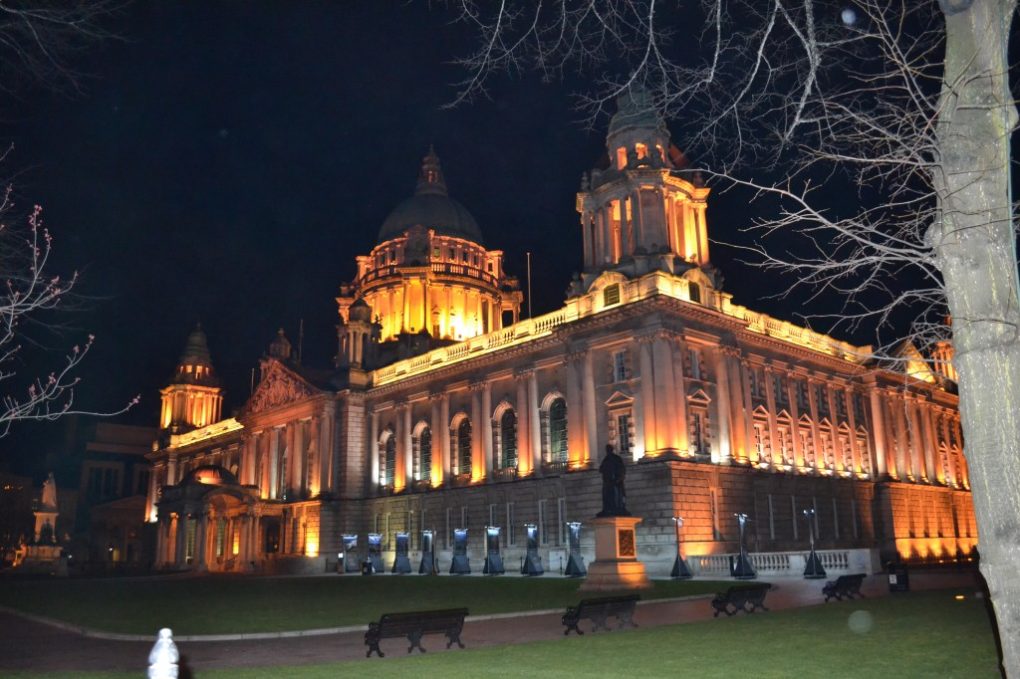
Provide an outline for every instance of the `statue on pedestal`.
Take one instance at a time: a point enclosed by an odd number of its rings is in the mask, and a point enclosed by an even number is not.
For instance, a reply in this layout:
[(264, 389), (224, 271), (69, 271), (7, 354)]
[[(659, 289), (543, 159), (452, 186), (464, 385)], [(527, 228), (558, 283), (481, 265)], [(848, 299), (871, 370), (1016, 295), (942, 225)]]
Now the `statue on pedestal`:
[(606, 454), (599, 467), (599, 471), (602, 476), (603, 483), (602, 498), (602, 509), (596, 517), (631, 516), (625, 505), (626, 499), (624, 481), (626, 473), (626, 466), (623, 458), (616, 453), (612, 445), (608, 444), (606, 448)]

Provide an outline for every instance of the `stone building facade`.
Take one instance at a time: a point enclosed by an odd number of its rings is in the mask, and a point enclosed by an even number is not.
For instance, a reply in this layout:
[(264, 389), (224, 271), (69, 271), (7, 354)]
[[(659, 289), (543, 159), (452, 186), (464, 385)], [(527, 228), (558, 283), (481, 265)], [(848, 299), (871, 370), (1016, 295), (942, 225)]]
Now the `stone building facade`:
[[(697, 174), (686, 171), (663, 123), (632, 97), (623, 97), (607, 136), (608, 166), (585, 177), (577, 197), (584, 267), (560, 310), (522, 321), (517, 281), (503, 272), (501, 252), (483, 247), (479, 228), (465, 208), (448, 197), (438, 158), (431, 151), (424, 161), (416, 192), (385, 221), (375, 250), (359, 259), (356, 280), (340, 288), (338, 354), (329, 370), (301, 365), (282, 331), (268, 349), (254, 393), (235, 418), (219, 419), (220, 398), (205, 335), (197, 328), (165, 397), (164, 433), (154, 450), (147, 518), (158, 525), (157, 566), (170, 569), (322, 571), (342, 550), (342, 535), (376, 533), (390, 554), (398, 531), (409, 531), (412, 552), (420, 549), (422, 529), (436, 530), (440, 564), (448, 564), (454, 528), (469, 528), (472, 557), (481, 565), (484, 526), (500, 526), (508, 564), (524, 554), (524, 523), (536, 523), (547, 568), (556, 569), (566, 558), (566, 521), (587, 521), (600, 509), (598, 462), (609, 444), (628, 460), (627, 506), (643, 520), (638, 533), (638, 552), (653, 574), (667, 571), (675, 551), (673, 516), (684, 517), (684, 550), (695, 569), (710, 572), (738, 549), (735, 512), (750, 516), (748, 547), (765, 564), (788, 563), (805, 549), (809, 528), (803, 510), (812, 509), (817, 542), (840, 567), (869, 567), (880, 558), (955, 558), (970, 555), (977, 541), (948, 347), (930, 370), (919, 355), (895, 372), (869, 361), (869, 347), (857, 347), (735, 304), (708, 258), (707, 189)], [(581, 546), (590, 559), (591, 536), (585, 534)]]

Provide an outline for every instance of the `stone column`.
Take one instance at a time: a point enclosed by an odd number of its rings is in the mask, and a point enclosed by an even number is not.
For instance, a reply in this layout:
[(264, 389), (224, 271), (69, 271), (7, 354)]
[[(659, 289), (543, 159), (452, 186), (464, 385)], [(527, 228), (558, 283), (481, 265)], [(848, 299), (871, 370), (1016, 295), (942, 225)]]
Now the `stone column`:
[(207, 513), (197, 516), (194, 563), (197, 570), (202, 571), (207, 570), (207, 556), (210, 515)]
[(857, 441), (857, 427), (855, 407), (855, 400), (856, 396), (852, 389), (848, 387), (844, 389), (844, 398), (846, 403), (848, 420), (850, 431), (850, 441), (849, 441), (852, 457), (851, 472), (856, 472), (864, 469), (863, 458), (863, 452), (858, 450)]
[(568, 465), (572, 468), (581, 464), (587, 445), (587, 424), (585, 420), (585, 412), (582, 379), (579, 373), (587, 351), (583, 349), (574, 349), (567, 355), (565, 368), (566, 378), (566, 385), (568, 452)]
[(491, 480), (494, 466), (493, 453), (492, 407), (491, 402), (491, 383), (488, 381), (484, 381), (482, 391), (482, 409), (483, 413), (481, 425), (482, 425), (482, 450), (484, 458), (485, 479)]
[(431, 452), (430, 484), (433, 488), (444, 485), (447, 481), (443, 461), (442, 433), (444, 428), (441, 415), (441, 402), (445, 396), (442, 392), (434, 392), (429, 395), (430, 407)]
[(370, 415), (370, 437), (368, 449), (368, 453), (370, 458), (370, 479), (369, 486), (370, 492), (376, 492), (379, 486), (380, 469), (378, 445), (379, 431), (379, 417), (377, 412), (373, 409)]
[[(872, 381), (868, 385), (868, 394), (871, 416), (871, 433), (874, 446), (874, 474), (879, 478), (883, 478), (888, 475), (888, 466), (883, 409), (880, 393), (876, 384)], [(864, 470), (870, 473), (873, 470)]]
[(166, 560), (166, 556), (169, 525), (169, 521), (162, 521), (157, 524), (156, 533), (156, 554), (154, 564), (156, 568), (163, 566)]
[(176, 566), (183, 566), (185, 561), (185, 545), (187, 529), (187, 524), (188, 520), (186, 514), (177, 514), (176, 523), (174, 554), (173, 564)]
[(527, 375), (527, 385), (529, 420), (530, 428), (529, 434), (532, 458), (532, 471), (537, 476), (542, 476), (542, 453), (541, 428), (538, 395), (537, 375), (535, 369), (530, 369)]
[[(484, 416), (482, 406), (482, 398), (483, 382), (474, 382), (470, 385), (472, 400), (472, 410), (471, 414), (472, 426), (472, 463), (471, 476), (472, 480), (477, 480), (483, 476), (485, 468), (484, 453), (481, 440), (483, 435), (482, 421)], [(459, 470), (462, 475), (464, 470)]]
[(402, 481), (399, 486), (406, 489), (413, 483), (413, 456), (412, 433), (412, 409), (410, 404), (405, 402), (398, 407), (398, 418), (400, 455), (402, 459)]
[(585, 435), (586, 440), (585, 447), (582, 451), (581, 461), (584, 465), (598, 467), (600, 454), (597, 448), (597, 428), (596, 395), (593, 368), (593, 359), (592, 352), (589, 348), (584, 355), (581, 362), (582, 372), (582, 392), (584, 411)]
[(928, 402), (919, 402), (919, 415), (921, 419), (924, 441), (925, 458), (928, 466), (928, 479), (930, 483), (944, 483), (945, 475), (939, 463), (936, 435), (932, 420), (933, 412)]
[(279, 428), (270, 429), (270, 447), (268, 477), (268, 495), (269, 499), (277, 499), (279, 484), (279, 446), (280, 432)]
[(768, 410), (768, 422), (769, 430), (768, 434), (769, 456), (769, 467), (774, 469), (777, 463), (777, 458), (780, 448), (778, 444), (778, 429), (775, 384), (776, 374), (771, 366), (767, 365), (763, 371), (765, 392), (766, 394), (766, 406)]
[(909, 436), (905, 426), (905, 421), (901, 396), (890, 394), (888, 398), (891, 411), (890, 426), (892, 433), (891, 439), (895, 446), (895, 463), (898, 480), (906, 480), (912, 473), (908, 460), (908, 450)]
[(177, 482), (177, 457), (175, 453), (169, 453), (166, 460), (167, 470), (166, 485), (175, 485)]
[(450, 481), (452, 469), (450, 431), (449, 394), (445, 392), (442, 395), (440, 403), (440, 413), (441, 425), (439, 431), (441, 450), (440, 452), (442, 461), (442, 476), (444, 484)]
[(306, 466), (308, 462), (307, 457), (307, 438), (305, 434), (305, 420), (299, 420), (293, 424), (294, 453), (292, 457), (292, 465), (293, 469), (292, 486), (295, 499), (304, 499), (307, 479)]
[(686, 414), (686, 396), (683, 392), (683, 383), (682, 368), (677, 375), (674, 351), (675, 338), (663, 332), (659, 332), (652, 339), (652, 359), (654, 376), (655, 424), (657, 446), (661, 452), (676, 455), (687, 455), (689, 451), (687, 431), (688, 422)]
[(826, 467), (826, 460), (827, 452), (825, 448), (822, 444), (822, 440), (820, 434), (820, 426), (819, 406), (817, 396), (817, 391), (818, 381), (812, 378), (807, 379), (808, 398), (811, 411), (812, 428), (812, 444), (814, 452), (814, 469), (816, 472)]
[(657, 415), (652, 364), (652, 338), (648, 336), (642, 336), (638, 338), (638, 346), (640, 373), (640, 393), (642, 416), (642, 429), (644, 436), (645, 455), (657, 455), (660, 451), (658, 445), (656, 433), (656, 421)]
[(731, 438), (732, 442), (731, 459), (747, 461), (747, 419), (745, 411), (746, 397), (740, 357), (740, 349), (735, 346), (724, 346), (720, 348), (729, 380), (729, 404), (723, 404), (729, 407)]
[(532, 412), (529, 408), (527, 390), (530, 369), (518, 369), (514, 374), (516, 389), (517, 438), (518, 472), (519, 476), (527, 476), (534, 470), (531, 446), (531, 433), (530, 421), (533, 416)]
[(720, 464), (731, 464), (733, 451), (733, 441), (731, 435), (731, 413), (730, 378), (727, 363), (727, 353), (732, 347), (718, 346), (714, 351), (714, 365), (716, 380), (715, 417), (716, 445), (712, 447), (711, 456), (712, 462)]

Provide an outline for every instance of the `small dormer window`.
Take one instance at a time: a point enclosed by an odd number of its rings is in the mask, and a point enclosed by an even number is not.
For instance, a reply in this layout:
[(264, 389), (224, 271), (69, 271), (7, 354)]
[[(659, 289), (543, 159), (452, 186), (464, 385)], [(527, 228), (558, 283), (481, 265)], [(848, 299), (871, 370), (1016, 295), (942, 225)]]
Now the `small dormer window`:
[(616, 150), (617, 162), (617, 167), (622, 170), (626, 167), (627, 163), (627, 151), (625, 147), (620, 147)]

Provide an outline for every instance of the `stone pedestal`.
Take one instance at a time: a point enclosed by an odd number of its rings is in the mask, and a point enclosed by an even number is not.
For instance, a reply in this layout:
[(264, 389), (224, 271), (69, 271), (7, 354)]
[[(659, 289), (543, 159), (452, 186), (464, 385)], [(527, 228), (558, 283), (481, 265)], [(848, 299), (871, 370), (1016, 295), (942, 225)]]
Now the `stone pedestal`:
[(642, 589), (651, 587), (644, 565), (637, 558), (636, 526), (643, 520), (638, 517), (621, 517), (601, 517), (591, 520), (595, 533), (595, 561), (588, 566), (587, 578), (581, 586), (579, 591), (616, 591), (628, 589)]

